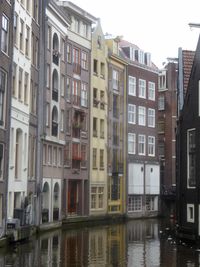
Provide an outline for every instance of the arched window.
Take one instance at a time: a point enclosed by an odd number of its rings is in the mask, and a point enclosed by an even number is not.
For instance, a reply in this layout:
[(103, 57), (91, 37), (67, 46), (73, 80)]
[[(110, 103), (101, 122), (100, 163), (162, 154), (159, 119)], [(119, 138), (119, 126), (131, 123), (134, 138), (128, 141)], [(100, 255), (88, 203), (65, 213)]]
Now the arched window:
[(22, 167), (22, 131), (21, 129), (17, 129), (16, 132), (16, 136), (15, 153), (15, 178), (18, 179), (20, 178)]
[(52, 112), (52, 136), (57, 136), (58, 134), (58, 111), (56, 106), (54, 106)]
[(54, 69), (52, 77), (52, 99), (56, 101), (58, 101), (58, 86), (59, 88), (58, 83), (58, 74), (57, 70)]
[(57, 65), (59, 64), (59, 42), (58, 35), (55, 33), (54, 32), (53, 39), (53, 63)]

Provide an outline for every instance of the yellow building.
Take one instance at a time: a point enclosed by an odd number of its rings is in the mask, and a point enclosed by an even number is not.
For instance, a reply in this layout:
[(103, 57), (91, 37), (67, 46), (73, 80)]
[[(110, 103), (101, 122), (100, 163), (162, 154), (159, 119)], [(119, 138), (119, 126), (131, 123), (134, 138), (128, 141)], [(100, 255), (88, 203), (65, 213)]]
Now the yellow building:
[(113, 38), (109, 38), (107, 35), (106, 41), (108, 48), (108, 212), (112, 214), (113, 213), (124, 214), (126, 211), (126, 145), (126, 70), (127, 62), (120, 55), (119, 49), (119, 45), (120, 37)]
[(91, 92), (90, 105), (91, 109), (90, 118), (90, 126), (91, 124), (90, 133), (90, 200), (90, 215), (103, 215), (107, 213), (107, 107), (108, 109), (107, 102), (107, 86), (108, 82), (107, 77), (107, 48), (105, 44), (105, 41), (100, 22), (98, 19), (96, 26), (93, 31), (92, 36), (92, 44), (91, 67)]

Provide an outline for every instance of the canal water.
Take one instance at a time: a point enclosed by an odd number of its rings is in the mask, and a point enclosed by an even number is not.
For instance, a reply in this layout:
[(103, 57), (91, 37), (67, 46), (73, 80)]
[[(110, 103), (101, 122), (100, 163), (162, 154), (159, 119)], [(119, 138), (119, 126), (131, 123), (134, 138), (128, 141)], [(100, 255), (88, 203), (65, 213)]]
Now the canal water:
[(144, 220), (132, 220), (125, 223), (117, 224), (86, 227), (68, 230), (59, 230), (43, 234), (36, 238), (34, 238), (28, 242), (13, 245), (6, 249), (0, 249), (0, 267), (105, 267), (119, 267), (138, 267), (142, 266), (149, 267), (155, 267), (159, 266), (168, 267), (178, 266), (182, 267), (187, 266), (187, 267), (200, 266), (200, 249), (193, 245), (184, 243), (176, 240), (173, 234), (174, 223), (163, 219), (146, 219)]

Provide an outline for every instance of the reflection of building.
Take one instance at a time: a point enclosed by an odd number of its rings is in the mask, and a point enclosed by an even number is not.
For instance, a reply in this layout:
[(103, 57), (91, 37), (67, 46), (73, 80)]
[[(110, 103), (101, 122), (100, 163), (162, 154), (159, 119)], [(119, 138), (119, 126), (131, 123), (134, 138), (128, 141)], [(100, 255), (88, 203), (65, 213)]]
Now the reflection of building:
[(91, 107), (90, 123), (91, 127), (90, 128), (90, 215), (96, 215), (105, 214), (107, 211), (107, 109), (108, 105), (107, 100), (107, 63), (106, 59), (107, 55), (107, 47), (105, 46), (105, 42), (104, 37), (99, 20), (97, 24), (92, 33), (92, 49), (91, 86), (90, 109)]
[(157, 102), (158, 80), (158, 68), (152, 63), (150, 54), (143, 51), (133, 44), (126, 41), (122, 40), (120, 46), (128, 65), (127, 68), (127, 138), (128, 149), (127, 154), (127, 175), (128, 179), (127, 184), (128, 193), (128, 198), (127, 202), (128, 206), (128, 216), (135, 217), (157, 215), (159, 207), (160, 179), (159, 168), (159, 163), (157, 149)]
[(10, 111), (9, 113), (11, 102), (11, 87), (12, 79), (10, 79), (12, 70), (11, 66), (12, 62), (13, 40), (12, 41), (13, 35), (13, 23), (12, 21), (13, 5), (12, 1), (7, 1), (5, 0), (1, 2), (0, 17), (0, 64), (0, 118), (0, 237), (4, 230), (3, 226), (4, 226), (7, 210), (7, 189), (8, 165), (9, 141), (10, 119)]
[(64, 155), (64, 189), (67, 198), (65, 203), (66, 209), (66, 213), (69, 215), (86, 215), (89, 211), (89, 132), (90, 122), (89, 124), (90, 108), (90, 69), (91, 47), (91, 33), (92, 23), (96, 21), (96, 18), (72, 3), (68, 1), (58, 2), (57, 3), (63, 7), (63, 11), (71, 18), (71, 24), (68, 33), (66, 52), (67, 66), (66, 89), (66, 111), (65, 115), (66, 127), (66, 141)]
[(119, 49), (119, 45), (120, 37), (113, 38), (106, 35), (106, 43), (108, 47), (108, 122), (107, 120), (108, 126), (108, 184), (108, 213), (118, 213), (123, 214), (126, 210), (126, 200), (125, 195), (126, 187), (126, 170), (125, 166), (126, 152), (126, 96), (126, 61), (121, 57)]
[(138, 266), (160, 266), (160, 241), (158, 235), (158, 225), (157, 221), (151, 220), (146, 221), (136, 220), (137, 221), (132, 221), (128, 222), (127, 227), (127, 248), (128, 260), (129, 266), (137, 267)]

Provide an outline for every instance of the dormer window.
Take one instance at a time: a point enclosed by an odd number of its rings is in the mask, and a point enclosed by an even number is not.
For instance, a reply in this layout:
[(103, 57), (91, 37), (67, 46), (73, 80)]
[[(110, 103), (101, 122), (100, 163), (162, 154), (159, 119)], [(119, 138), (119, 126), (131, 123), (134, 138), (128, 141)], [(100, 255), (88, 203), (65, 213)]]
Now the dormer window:
[(138, 50), (138, 59), (139, 63), (144, 64), (145, 63), (144, 58), (144, 52), (142, 50)]
[(129, 47), (130, 51), (129, 50), (130, 54), (130, 60), (135, 61), (135, 49), (133, 47)]

